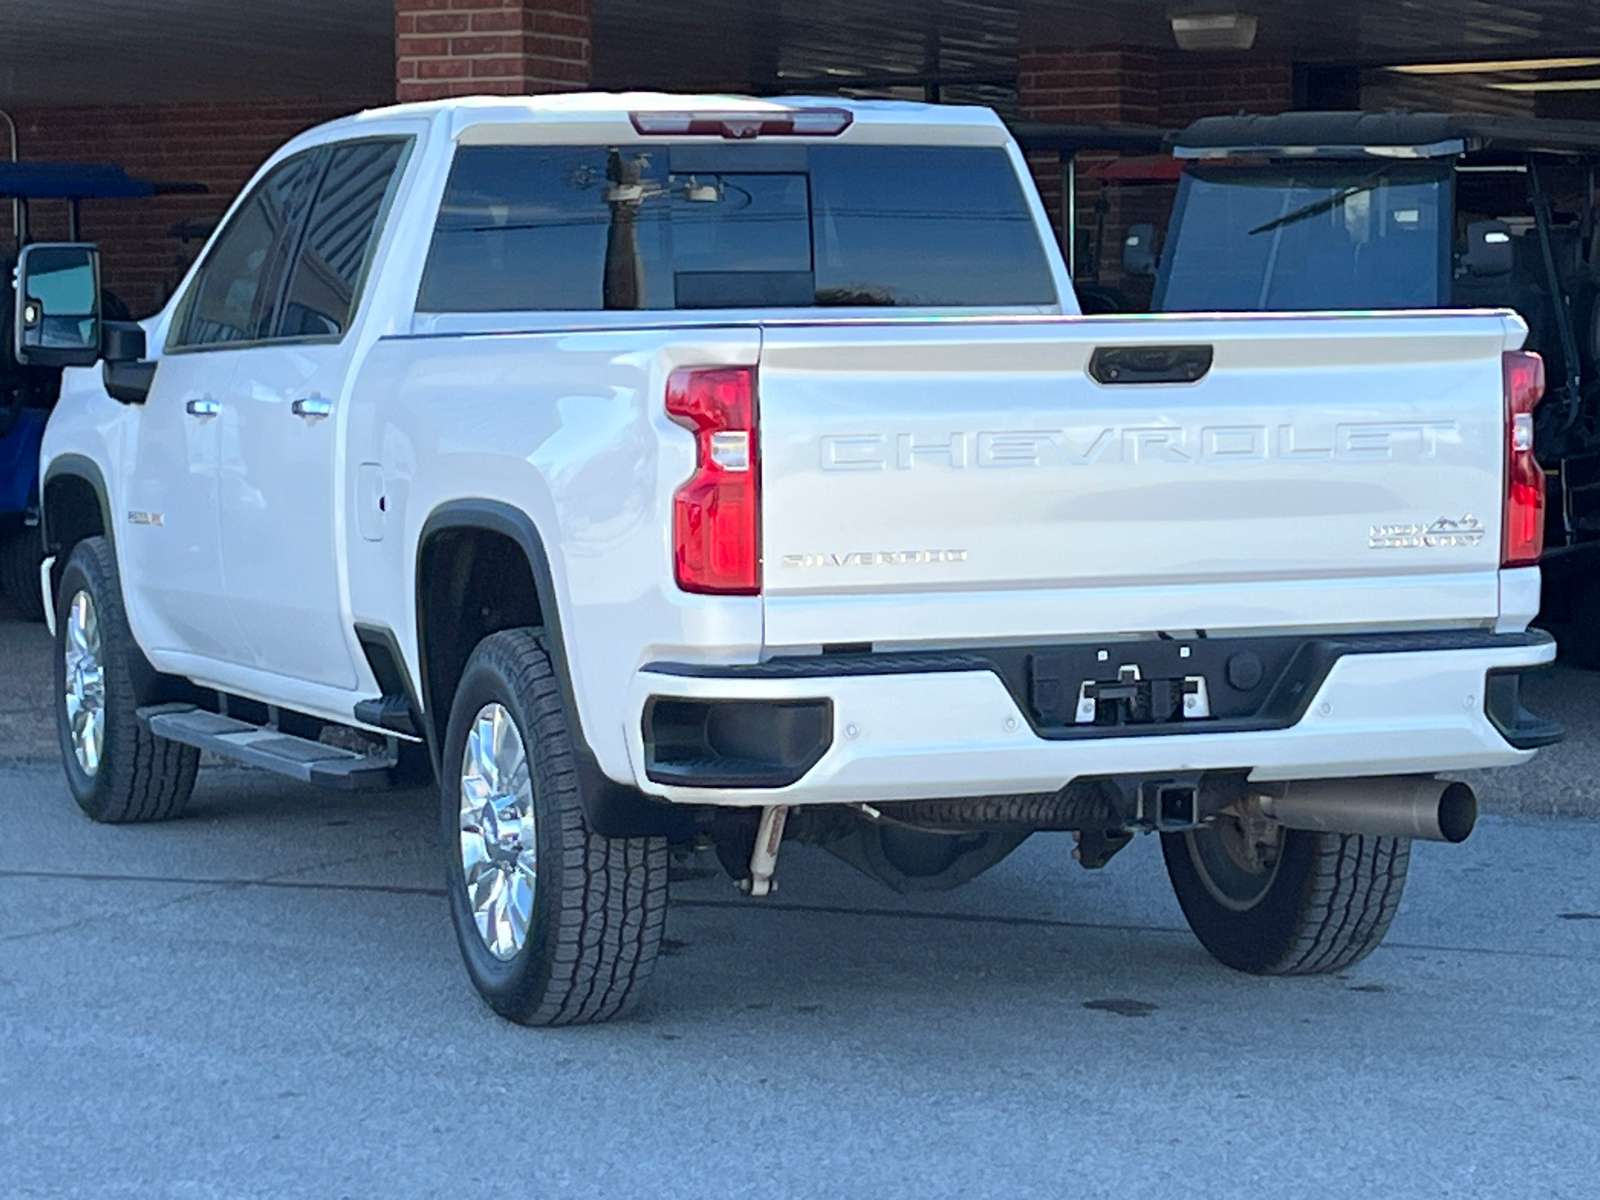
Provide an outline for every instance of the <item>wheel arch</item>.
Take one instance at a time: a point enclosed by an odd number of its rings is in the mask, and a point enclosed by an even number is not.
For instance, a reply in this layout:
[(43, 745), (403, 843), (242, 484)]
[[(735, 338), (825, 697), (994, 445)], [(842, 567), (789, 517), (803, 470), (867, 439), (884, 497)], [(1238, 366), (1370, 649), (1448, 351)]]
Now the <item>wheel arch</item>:
[[(542, 535), (529, 514), (500, 500), (465, 498), (442, 503), (428, 515), (418, 536), (415, 566), (416, 633), (420, 692), (431, 744), (442, 754), (455, 690), (472, 651), (482, 639), (505, 628), (542, 628), (574, 739), (580, 787), (593, 830), (607, 836), (688, 835), (693, 826), (692, 814), (654, 800), (603, 775), (584, 734), (562, 627), (559, 595)], [(449, 773), (439, 764), (441, 780)]]
[(51, 581), (53, 589), (59, 587), (62, 572), (74, 546), (87, 537), (102, 536), (110, 542), (114, 555), (117, 549), (116, 536), (105, 479), (97, 463), (82, 454), (68, 453), (52, 459), (40, 481), (39, 505), (41, 533), (47, 555), (55, 555)]

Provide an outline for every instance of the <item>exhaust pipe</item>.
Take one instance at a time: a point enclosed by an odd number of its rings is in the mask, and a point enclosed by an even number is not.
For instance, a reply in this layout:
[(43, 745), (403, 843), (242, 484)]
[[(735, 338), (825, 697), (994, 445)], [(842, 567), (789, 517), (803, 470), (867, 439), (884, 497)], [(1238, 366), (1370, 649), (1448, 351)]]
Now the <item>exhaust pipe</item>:
[(1461, 843), (1474, 829), (1478, 809), (1474, 792), (1466, 783), (1423, 777), (1378, 777), (1346, 780), (1297, 781), (1283, 785), (1283, 794), (1259, 796), (1260, 811), (1288, 828), (1320, 832), (1399, 837)]

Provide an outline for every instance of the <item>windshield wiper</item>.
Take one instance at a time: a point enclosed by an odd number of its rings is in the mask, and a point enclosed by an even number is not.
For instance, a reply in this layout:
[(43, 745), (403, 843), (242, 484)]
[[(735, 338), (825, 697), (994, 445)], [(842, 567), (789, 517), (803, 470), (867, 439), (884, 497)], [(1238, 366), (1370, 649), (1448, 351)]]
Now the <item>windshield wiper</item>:
[(1382, 182), (1384, 172), (1378, 172), (1364, 180), (1341, 189), (1327, 197), (1310, 203), (1249, 230), (1248, 235), (1260, 234), (1316, 216), (1340, 206), (1353, 196), (1373, 190)]

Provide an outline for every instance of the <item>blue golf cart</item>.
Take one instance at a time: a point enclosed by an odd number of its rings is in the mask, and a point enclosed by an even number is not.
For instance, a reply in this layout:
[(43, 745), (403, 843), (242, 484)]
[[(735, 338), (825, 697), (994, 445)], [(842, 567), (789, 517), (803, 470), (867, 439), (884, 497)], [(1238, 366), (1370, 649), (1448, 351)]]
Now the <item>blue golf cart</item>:
[[(44, 618), (39, 572), (44, 552), (37, 527), (40, 447), (47, 418), (60, 392), (61, 369), (19, 365), (9, 336), (0, 337), (0, 591), (12, 610), (34, 621)], [(10, 246), (0, 243), (0, 330), (10, 331), (15, 298), (12, 280), (16, 252), (30, 241), (31, 206), (43, 202), (66, 203), (70, 241), (80, 241), (81, 202), (88, 199), (140, 198), (159, 194), (206, 192), (203, 183), (157, 183), (132, 177), (116, 165), (28, 160), (0, 163), (0, 211), (12, 207), (14, 230)], [(113, 294), (102, 295), (103, 314), (110, 319), (129, 319), (127, 309)]]

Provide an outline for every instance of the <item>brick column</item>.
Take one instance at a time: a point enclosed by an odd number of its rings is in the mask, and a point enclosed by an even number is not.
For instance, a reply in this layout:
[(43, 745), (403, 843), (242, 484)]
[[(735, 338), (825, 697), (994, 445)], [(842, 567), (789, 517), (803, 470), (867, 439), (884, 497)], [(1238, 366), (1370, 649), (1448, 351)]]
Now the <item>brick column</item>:
[(1252, 54), (1198, 54), (1173, 51), (1160, 58), (1159, 122), (1166, 128), (1178, 129), (1201, 117), (1236, 113), (1273, 114), (1292, 107), (1294, 71), (1289, 60), (1268, 58)]
[[(1058, 123), (1126, 123), (1155, 125), (1159, 119), (1158, 56), (1150, 50), (1111, 46), (1082, 47), (1053, 45), (1022, 48), (1018, 63), (1018, 115), (1022, 120)], [(1034, 153), (1028, 157), (1042, 199), (1059, 234), (1064, 232), (1062, 217), (1062, 170), (1056, 153)], [(1093, 196), (1079, 195), (1079, 222), (1092, 221)], [(1083, 155), (1080, 168), (1105, 159), (1105, 155)]]
[(407, 101), (480, 93), (516, 95), (583, 90), (591, 81), (591, 0), (395, 0), (397, 99)]

